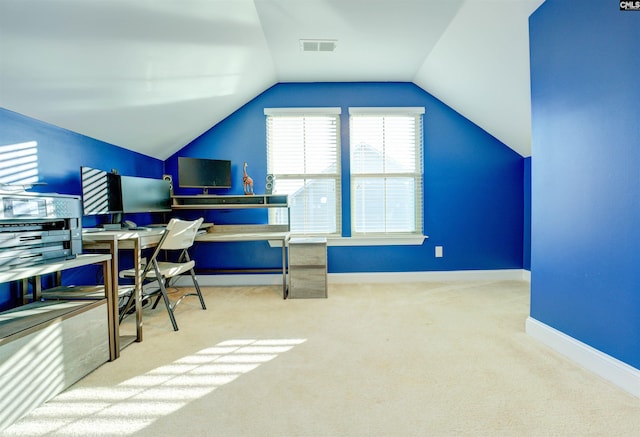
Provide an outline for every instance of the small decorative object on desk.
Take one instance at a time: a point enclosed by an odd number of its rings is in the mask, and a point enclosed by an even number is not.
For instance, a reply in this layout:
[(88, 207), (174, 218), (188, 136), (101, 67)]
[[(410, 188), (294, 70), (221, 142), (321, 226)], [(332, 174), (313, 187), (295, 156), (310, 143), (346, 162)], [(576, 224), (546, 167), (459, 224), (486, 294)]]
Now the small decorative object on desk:
[(253, 187), (253, 181), (251, 177), (249, 177), (246, 170), (248, 165), (247, 162), (244, 162), (243, 171), (243, 182), (244, 194), (247, 195), (252, 195), (254, 194)]

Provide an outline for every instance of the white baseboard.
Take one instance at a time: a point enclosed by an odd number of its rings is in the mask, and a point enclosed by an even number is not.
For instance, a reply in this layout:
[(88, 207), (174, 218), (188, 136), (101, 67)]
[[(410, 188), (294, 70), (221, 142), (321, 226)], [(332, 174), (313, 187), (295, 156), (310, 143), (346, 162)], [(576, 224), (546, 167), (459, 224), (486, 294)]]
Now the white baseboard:
[(457, 271), (435, 271), (413, 272), (379, 272), (357, 273), (341, 273), (329, 274), (329, 283), (385, 283), (390, 282), (394, 283), (419, 282), (436, 282), (459, 281), (490, 281), (513, 280), (520, 281), (525, 279), (524, 270), (518, 269), (507, 269), (503, 270), (479, 270)]
[[(519, 269), (506, 269), (504, 270), (484, 270), (450, 271), (404, 272), (331, 273), (328, 274), (328, 282), (335, 284), (362, 283), (386, 283), (439, 281), (498, 281), (505, 280), (526, 281), (530, 280), (530, 272)], [(274, 274), (249, 274), (219, 275), (198, 275), (198, 280), (201, 285), (212, 286), (243, 286), (282, 285), (282, 273)]]
[[(197, 278), (200, 285), (205, 286), (254, 286), (277, 285), (282, 285), (283, 279), (282, 273), (277, 274), (231, 274), (209, 275), (197, 275)], [(188, 285), (190, 278), (187, 278), (184, 284)]]
[(529, 317), (526, 322), (526, 333), (561, 354), (633, 395), (640, 398), (640, 370), (626, 364), (543, 323), (533, 318)]

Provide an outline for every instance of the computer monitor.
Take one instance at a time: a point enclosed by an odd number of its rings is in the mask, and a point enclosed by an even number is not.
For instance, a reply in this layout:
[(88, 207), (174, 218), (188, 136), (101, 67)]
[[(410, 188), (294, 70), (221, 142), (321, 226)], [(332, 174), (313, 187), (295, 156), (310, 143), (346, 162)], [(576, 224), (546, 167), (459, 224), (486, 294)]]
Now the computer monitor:
[(166, 180), (140, 177), (126, 176), (120, 176), (120, 182), (123, 213), (138, 213), (167, 212), (171, 212), (171, 191), (170, 182)]
[(122, 212), (122, 204), (120, 182), (120, 178), (117, 174), (85, 166), (81, 166), (81, 185), (82, 195), (83, 215), (117, 214)]
[(180, 187), (185, 188), (202, 188), (205, 194), (209, 188), (231, 188), (232, 183), (231, 178), (231, 160), (222, 160), (198, 158), (178, 157), (178, 182)]

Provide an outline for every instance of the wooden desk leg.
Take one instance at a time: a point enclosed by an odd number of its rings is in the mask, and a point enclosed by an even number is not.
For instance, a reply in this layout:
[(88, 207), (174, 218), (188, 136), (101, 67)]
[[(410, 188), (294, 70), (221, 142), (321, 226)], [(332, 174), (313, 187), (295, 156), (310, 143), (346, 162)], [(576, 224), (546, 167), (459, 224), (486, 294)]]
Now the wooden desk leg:
[(141, 255), (140, 239), (136, 238), (134, 242), (134, 258), (135, 280), (135, 287), (134, 291), (135, 295), (135, 307), (136, 329), (136, 341), (141, 343), (143, 339), (142, 334), (142, 280), (141, 275), (142, 271), (141, 266)]
[(109, 272), (104, 271), (105, 285), (109, 282), (112, 295), (111, 309), (114, 319), (111, 325), (112, 334), (114, 342), (114, 359), (119, 357), (121, 348), (120, 343), (119, 320), (119, 295), (118, 272), (118, 242), (115, 238), (109, 241), (109, 248), (111, 255), (111, 260), (108, 268)]
[(118, 321), (118, 295), (117, 288), (114, 290), (112, 278), (112, 260), (103, 262), (103, 271), (105, 294), (107, 300), (109, 348), (109, 352), (110, 362), (116, 359), (120, 356)]
[(282, 264), (283, 286), (283, 299), (287, 299), (286, 268), (286, 240), (287, 239), (283, 238), (282, 243)]
[(54, 273), (54, 286), (61, 286), (62, 284), (62, 272), (60, 271)]
[(32, 302), (39, 302), (42, 296), (42, 276), (38, 275), (34, 277), (32, 293)]
[(30, 278), (24, 278), (19, 281), (19, 294), (18, 298), (20, 303), (18, 304), (23, 305), (28, 304), (30, 296), (28, 292)]

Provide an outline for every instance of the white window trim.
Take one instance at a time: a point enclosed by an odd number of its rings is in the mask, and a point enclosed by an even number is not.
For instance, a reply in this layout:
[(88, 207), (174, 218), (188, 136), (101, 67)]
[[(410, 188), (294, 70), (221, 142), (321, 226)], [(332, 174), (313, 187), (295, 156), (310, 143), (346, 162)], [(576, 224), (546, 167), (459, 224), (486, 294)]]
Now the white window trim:
[[(317, 174), (313, 175), (313, 179), (330, 179), (336, 181), (336, 230), (332, 233), (319, 233), (320, 236), (329, 238), (336, 237), (340, 237), (342, 232), (342, 189), (341, 152), (342, 148), (341, 143), (341, 130), (340, 126), (341, 122), (340, 116), (342, 112), (342, 107), (279, 107), (277, 108), (264, 108), (264, 114), (267, 118), (271, 116), (275, 117), (280, 116), (298, 116), (302, 117), (318, 115), (323, 116), (335, 116), (336, 120), (336, 141), (337, 145), (336, 152), (336, 173), (331, 175)], [(310, 174), (287, 174), (280, 177), (285, 176), (289, 179), (294, 178), (309, 178)], [(291, 234), (298, 236), (305, 236), (300, 234)], [(269, 241), (269, 245), (273, 246), (273, 242)]]
[[(382, 246), (405, 245), (422, 245), (429, 237), (424, 235), (424, 228), (422, 233), (402, 235), (376, 236), (356, 235), (349, 237), (326, 235), (328, 246)], [(342, 108), (338, 107), (282, 107), (278, 108), (264, 108), (264, 115), (289, 115), (293, 114), (297, 115), (314, 114), (342, 114)], [(425, 114), (425, 107), (349, 107), (348, 111), (350, 115), (375, 114), (387, 115), (396, 113), (401, 114)], [(282, 241), (270, 240), (268, 245), (278, 248), (282, 246)]]
[[(416, 219), (420, 221), (419, 230), (413, 233), (403, 235), (390, 233), (389, 236), (383, 235), (377, 236), (364, 233), (356, 233), (353, 229), (353, 222), (351, 225), (351, 230), (352, 236), (347, 238), (352, 238), (361, 241), (374, 241), (399, 239), (405, 241), (416, 241), (420, 240), (420, 245), (428, 237), (424, 235), (424, 213), (422, 209), (424, 206), (424, 188), (422, 185), (422, 198), (417, 206), (421, 211), (415, 210)], [(377, 115), (382, 116), (398, 114), (405, 115), (421, 116), (425, 114), (425, 107), (348, 107), (349, 116), (368, 115)], [(424, 184), (424, 170), (422, 161), (424, 158), (424, 146), (423, 131), (415, 133), (420, 135), (422, 143), (422, 149), (420, 152), (420, 160), (419, 165), (420, 169), (419, 180), (420, 184)], [(350, 211), (353, 215), (354, 208), (352, 196), (352, 202), (350, 206)], [(353, 175), (350, 175), (349, 184), (353, 185)], [(421, 119), (422, 129), (424, 129), (424, 120)], [(360, 245), (358, 244), (344, 244), (347, 245)], [(363, 173), (356, 176), (362, 177)], [(395, 243), (390, 243), (387, 245), (392, 245)]]
[(349, 115), (360, 115), (379, 114), (383, 115), (404, 114), (412, 114), (416, 115), (421, 114), (425, 114), (425, 107), (387, 107), (389, 108), (381, 107), (349, 107)]
[[(365, 246), (417, 246), (422, 245), (425, 240), (429, 238), (427, 235), (411, 235), (409, 236), (373, 237), (326, 237), (328, 246), (348, 247)], [(282, 240), (269, 240), (270, 247), (275, 248), (282, 248)], [(296, 238), (302, 236), (296, 235)]]
[(264, 115), (269, 115), (273, 116), (282, 115), (300, 115), (302, 116), (308, 114), (335, 115), (341, 114), (341, 107), (318, 107), (310, 108), (284, 107), (282, 108), (264, 108)]

